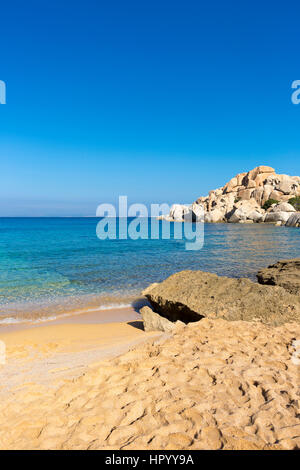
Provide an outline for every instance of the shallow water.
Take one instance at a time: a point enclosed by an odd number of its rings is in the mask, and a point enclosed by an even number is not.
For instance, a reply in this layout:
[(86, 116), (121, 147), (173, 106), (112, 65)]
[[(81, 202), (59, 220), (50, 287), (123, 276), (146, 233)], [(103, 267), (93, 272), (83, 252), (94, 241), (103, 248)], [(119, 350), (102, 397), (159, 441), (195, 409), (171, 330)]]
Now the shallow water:
[(198, 251), (185, 251), (185, 240), (99, 240), (96, 235), (96, 227), (99, 219), (93, 218), (1, 218), (0, 223), (0, 310), (1, 322), (15, 322), (25, 318), (38, 319), (69, 313), (79, 313), (84, 309), (106, 309), (116, 305), (127, 305), (140, 294), (141, 290), (150, 283), (160, 281), (176, 271), (187, 269), (208, 271), (234, 277), (244, 276), (255, 280), (255, 275), (258, 269), (278, 260), (300, 256), (300, 230), (292, 227), (277, 227), (265, 224), (205, 224), (204, 247)]

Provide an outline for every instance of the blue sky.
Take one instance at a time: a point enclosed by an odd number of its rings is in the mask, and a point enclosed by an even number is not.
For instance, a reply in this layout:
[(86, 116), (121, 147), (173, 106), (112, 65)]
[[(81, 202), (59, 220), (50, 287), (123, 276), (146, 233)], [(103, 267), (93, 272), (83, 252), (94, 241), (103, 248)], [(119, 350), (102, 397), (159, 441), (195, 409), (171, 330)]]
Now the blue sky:
[(98, 204), (102, 202), (114, 202), (119, 194), (128, 196), (130, 202), (189, 202), (223, 184), (237, 173), (264, 164), (274, 166), (279, 173), (300, 175), (300, 107), (291, 103), (291, 83), (300, 78), (299, 45), (299, 21), (300, 5), (294, 2), (238, 1), (113, 1), (38, 1), (16, 2), (12, 0), (1, 5), (1, 49), (0, 78), (7, 84), (7, 105), (0, 105), (0, 215), (94, 215)]

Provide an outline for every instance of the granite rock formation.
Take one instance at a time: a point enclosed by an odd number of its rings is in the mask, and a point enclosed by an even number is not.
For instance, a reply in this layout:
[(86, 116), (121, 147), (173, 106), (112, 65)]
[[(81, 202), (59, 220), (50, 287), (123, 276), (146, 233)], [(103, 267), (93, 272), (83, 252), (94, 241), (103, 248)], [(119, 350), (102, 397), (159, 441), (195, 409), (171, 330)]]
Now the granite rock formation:
[[(206, 222), (213, 223), (222, 222), (241, 223), (249, 221), (257, 223), (262, 222), (281, 224), (294, 225), (295, 217), (291, 218), (295, 209), (288, 201), (295, 197), (300, 196), (300, 177), (281, 174), (277, 174), (273, 168), (268, 166), (259, 166), (248, 172), (238, 174), (234, 177), (222, 187), (215, 190), (210, 191), (208, 196), (198, 198), (191, 206), (178, 204), (174, 204), (171, 209), (169, 215), (162, 217), (167, 220), (180, 221), (184, 221), (191, 212), (193, 215), (193, 220), (197, 220), (195, 215), (197, 212), (196, 205), (201, 206), (204, 214), (199, 219)], [(265, 202), (273, 200), (274, 204), (266, 208)], [(299, 216), (294, 226), (300, 225), (300, 216)], [(287, 223), (290, 218), (291, 222)]]

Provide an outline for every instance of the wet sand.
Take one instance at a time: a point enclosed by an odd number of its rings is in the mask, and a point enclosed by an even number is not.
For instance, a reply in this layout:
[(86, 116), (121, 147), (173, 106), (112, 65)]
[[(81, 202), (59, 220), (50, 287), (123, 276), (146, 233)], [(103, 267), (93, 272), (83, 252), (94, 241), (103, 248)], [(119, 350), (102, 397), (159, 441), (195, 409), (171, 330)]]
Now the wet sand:
[(142, 318), (138, 312), (138, 307), (147, 303), (145, 300), (142, 299), (137, 302), (137, 306), (132, 306), (119, 308), (105, 309), (101, 310), (96, 308), (93, 310), (90, 309), (85, 312), (78, 314), (71, 314), (61, 315), (56, 318), (43, 321), (34, 322), (28, 321), (28, 322), (4, 324), (0, 325), (0, 336), (4, 333), (18, 331), (35, 328), (39, 328), (43, 326), (69, 324), (100, 324), (120, 322), (126, 322), (139, 320)]

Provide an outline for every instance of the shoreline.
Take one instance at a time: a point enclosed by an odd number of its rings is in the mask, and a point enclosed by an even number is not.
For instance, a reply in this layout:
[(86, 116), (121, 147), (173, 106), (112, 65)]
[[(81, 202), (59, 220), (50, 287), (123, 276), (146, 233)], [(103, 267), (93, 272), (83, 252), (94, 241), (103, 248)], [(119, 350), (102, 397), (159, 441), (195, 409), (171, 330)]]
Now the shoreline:
[(51, 325), (74, 324), (100, 324), (115, 323), (138, 320), (142, 319), (137, 310), (142, 306), (147, 304), (146, 299), (138, 299), (138, 306), (131, 305), (129, 306), (117, 306), (110, 308), (95, 308), (93, 309), (89, 308), (83, 309), (78, 313), (71, 311), (64, 314), (58, 314), (55, 318), (51, 317), (46, 317), (39, 320), (29, 320), (19, 321), (12, 323), (0, 323), (0, 340), (2, 334), (34, 328), (40, 328)]
[(15, 393), (17, 389), (25, 387), (27, 383), (33, 383), (37, 386), (51, 386), (60, 382), (78, 377), (87, 371), (91, 366), (103, 361), (114, 358), (126, 352), (133, 347), (161, 336), (161, 332), (146, 333), (143, 328), (143, 323), (138, 313), (132, 307), (116, 309), (99, 313), (95, 311), (75, 316), (71, 316), (50, 321), (43, 324), (26, 324), (10, 325), (0, 330), (0, 340), (5, 343), (6, 355), (5, 364), (0, 365), (0, 395), (8, 396)]
[[(77, 449), (128, 450), (266, 450), (299, 449), (299, 362), (300, 324), (287, 314), (279, 325), (266, 320), (257, 304), (253, 315), (248, 303), (243, 300), (243, 312), (233, 310), (227, 319), (208, 314), (198, 321), (176, 322), (172, 329), (162, 328), (163, 331), (152, 331), (142, 309), (142, 319), (135, 301), (132, 306), (102, 310), (98, 308), (76, 315), (62, 316), (43, 323), (12, 324), (0, 330), (0, 341), (4, 341), (6, 356), (2, 354), (0, 366), (0, 449), (31, 450), (73, 450)], [(238, 280), (203, 272), (182, 271), (163, 281), (161, 285), (176, 281), (171, 290), (158, 293), (164, 303), (171, 295), (173, 312), (176, 312), (176, 294), (186, 313), (194, 292), (201, 305), (209, 304), (206, 300), (221, 297), (227, 306), (236, 304), (233, 296), (224, 296), (224, 281), (231, 281), (232, 292)], [(263, 300), (273, 315), (276, 310), (262, 289), (273, 297), (282, 290), (285, 301), (289, 303), (290, 294), (281, 287), (263, 286), (242, 279), (251, 302), (249, 283), (256, 288), (257, 300)], [(151, 303), (157, 304), (152, 291), (160, 285), (156, 283), (142, 292)], [(200, 294), (198, 277), (209, 291)], [(197, 305), (193, 303), (193, 311), (197, 311)], [(244, 291), (239, 283), (243, 299)], [(152, 310), (151, 315), (160, 316)]]

